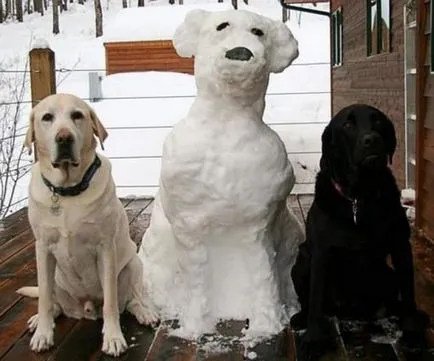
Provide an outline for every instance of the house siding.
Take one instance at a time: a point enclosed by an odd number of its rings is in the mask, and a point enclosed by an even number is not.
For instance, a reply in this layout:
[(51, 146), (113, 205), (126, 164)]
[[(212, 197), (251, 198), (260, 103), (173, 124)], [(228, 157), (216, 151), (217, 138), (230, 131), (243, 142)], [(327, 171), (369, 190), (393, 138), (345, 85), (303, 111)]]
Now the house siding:
[(405, 113), (404, 70), (404, 44), (403, 1), (391, 1), (391, 27), (390, 52), (367, 57), (367, 40), (366, 31), (367, 17), (366, 1), (340, 0), (332, 0), (330, 5), (332, 12), (341, 6), (343, 23), (343, 62), (341, 66), (335, 67), (331, 71), (332, 97), (332, 111), (333, 115), (343, 108), (353, 103), (365, 103), (376, 107), (383, 111), (394, 123), (397, 135), (397, 146), (392, 167), (400, 187), (404, 187), (405, 183)]
[(124, 72), (147, 71), (167, 71), (191, 74), (194, 72), (194, 63), (193, 58), (183, 58), (179, 56), (174, 48), (171, 40), (161, 40), (157, 41), (143, 41), (121, 42), (109, 42), (104, 44), (105, 48), (106, 62), (106, 69), (107, 75)]

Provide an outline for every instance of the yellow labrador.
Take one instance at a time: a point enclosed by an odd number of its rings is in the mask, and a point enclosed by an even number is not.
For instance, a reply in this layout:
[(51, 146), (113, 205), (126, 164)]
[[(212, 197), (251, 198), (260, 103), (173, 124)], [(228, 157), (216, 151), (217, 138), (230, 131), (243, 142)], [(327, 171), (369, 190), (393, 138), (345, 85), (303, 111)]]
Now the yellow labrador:
[(115, 192), (115, 185), (111, 175), (111, 166), (108, 159), (96, 153), (96, 135), (102, 144), (108, 134), (92, 108), (75, 96), (67, 94), (56, 94), (43, 99), (32, 111), (25, 144), (30, 150), (34, 141), (39, 161), (32, 167), (29, 191), (29, 220), (36, 239), (36, 254), (38, 287), (23, 287), (16, 292), (31, 297), (39, 297), (38, 313), (29, 319), (29, 327), (34, 333), (29, 346), (35, 351), (43, 351), (53, 345), (54, 320), (61, 312), (70, 317), (94, 319), (103, 316), (103, 352), (116, 356), (126, 350), (127, 345), (120, 328), (119, 315), (125, 309), (134, 315), (140, 324), (154, 324), (157, 320), (154, 306), (145, 293), (141, 263), (136, 253), (136, 244), (130, 239), (127, 215)]

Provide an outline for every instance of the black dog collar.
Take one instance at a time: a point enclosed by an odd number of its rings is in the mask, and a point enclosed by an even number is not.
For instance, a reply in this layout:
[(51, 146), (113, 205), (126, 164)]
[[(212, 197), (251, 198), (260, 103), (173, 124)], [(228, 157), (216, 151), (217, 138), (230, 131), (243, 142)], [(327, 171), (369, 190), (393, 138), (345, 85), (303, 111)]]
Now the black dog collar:
[(93, 162), (87, 170), (82, 179), (81, 182), (71, 187), (56, 187), (47, 179), (41, 174), (42, 179), (46, 186), (55, 194), (62, 196), (76, 196), (80, 194), (86, 190), (89, 186), (91, 180), (97, 170), (101, 165), (101, 161), (97, 155)]
[(353, 218), (354, 224), (357, 224), (357, 220), (358, 204), (357, 198), (351, 198), (346, 195), (345, 194), (341, 186), (335, 180), (331, 179), (333, 185), (336, 190), (341, 196), (350, 201), (351, 201), (352, 205)]

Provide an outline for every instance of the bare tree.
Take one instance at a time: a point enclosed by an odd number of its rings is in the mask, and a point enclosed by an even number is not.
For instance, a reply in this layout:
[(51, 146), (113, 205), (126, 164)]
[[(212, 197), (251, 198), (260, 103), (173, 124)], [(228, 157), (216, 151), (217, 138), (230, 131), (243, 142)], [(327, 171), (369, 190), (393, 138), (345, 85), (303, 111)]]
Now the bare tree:
[[(22, 200), (16, 193), (17, 186), (22, 178), (30, 169), (31, 161), (25, 157), (25, 153), (21, 145), (22, 137), (24, 130), (19, 123), (21, 116), (25, 91), (28, 86), (28, 74), (12, 74), (2, 73), (0, 80), (0, 87), (5, 93), (9, 94), (8, 101), (4, 103), (0, 102), (0, 207), (0, 219), (15, 210)], [(0, 69), (2, 68), (0, 63)]]
[(60, 30), (59, 29), (59, 15), (58, 6), (59, 0), (52, 0), (53, 8), (53, 33), (55, 34), (59, 34)]
[(19, 22), (23, 22), (23, 4), (22, 0), (16, 0), (15, 4), (16, 10), (16, 17), (18, 21)]
[(122, 0), (122, 2), (123, 8), (127, 8), (128, 6), (127, 0)]
[(33, 0), (33, 3), (34, 11), (38, 12), (42, 15), (44, 15), (44, 10), (43, 1), (41, 0)]
[(84, 5), (84, 0), (78, 0), (78, 3), (82, 5)]
[(138, 7), (143, 7), (144, 5), (144, 0), (138, 0)]
[(100, 0), (94, 0), (95, 14), (96, 35), (96, 37), (99, 37), (103, 35), (103, 17), (102, 13), (101, 4)]
[(29, 14), (33, 13), (33, 9), (32, 5), (31, 0), (27, 0), (26, 7), (27, 14)]
[(4, 17), (3, 12), (3, 0), (0, 0), (0, 23), (4, 22), (3, 21), (3, 15)]
[(6, 0), (5, 3), (5, 13), (4, 17), (5, 19), (8, 18), (9, 15), (11, 15), (12, 11), (11, 12), (12, 8), (12, 0)]

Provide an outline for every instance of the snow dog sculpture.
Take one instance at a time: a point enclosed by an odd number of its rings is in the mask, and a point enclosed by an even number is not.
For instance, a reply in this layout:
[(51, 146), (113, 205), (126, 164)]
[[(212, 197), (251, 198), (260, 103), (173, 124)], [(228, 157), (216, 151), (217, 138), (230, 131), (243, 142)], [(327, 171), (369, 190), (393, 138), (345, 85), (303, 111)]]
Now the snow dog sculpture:
[(287, 207), (287, 198), (296, 180), (283, 141), (262, 120), (265, 104), (264, 100), (270, 73), (282, 72), (298, 55), (298, 43), (286, 25), (249, 11), (233, 10), (218, 12), (192, 10), (175, 32), (173, 43), (178, 54), (183, 57), (195, 57), (195, 78), (197, 86), (197, 96), (186, 117), (176, 124), (164, 143), (159, 192), (156, 196), (150, 226), (143, 239), (139, 254), (144, 266), (145, 279), (151, 296), (161, 311), (162, 318), (177, 318), (180, 322), (179, 334), (188, 338), (195, 338), (206, 332), (212, 332), (219, 319), (250, 319), (248, 331), (252, 337), (272, 335), (279, 332), (288, 320), (288, 309), (297, 302), (290, 275), (299, 243), (304, 240), (304, 234), (298, 221)]

